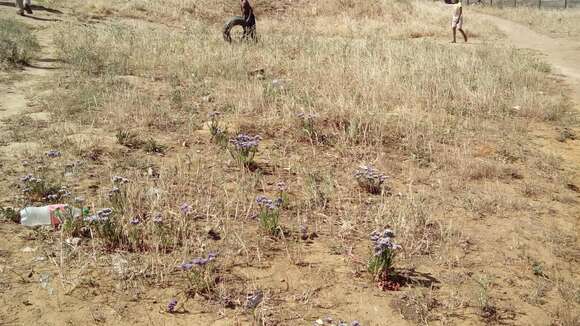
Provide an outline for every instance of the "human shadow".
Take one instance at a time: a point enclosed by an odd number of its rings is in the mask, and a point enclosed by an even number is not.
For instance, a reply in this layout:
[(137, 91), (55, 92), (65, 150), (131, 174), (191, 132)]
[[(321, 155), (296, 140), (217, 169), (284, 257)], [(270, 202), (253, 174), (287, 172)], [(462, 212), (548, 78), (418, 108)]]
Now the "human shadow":
[(29, 63), (25, 65), (27, 67), (35, 69), (48, 70), (56, 70), (60, 68), (58, 67), (47, 67), (31, 64)]
[(35, 20), (39, 21), (54, 22), (58, 22), (62, 21), (62, 20), (54, 18), (45, 18), (28, 15), (24, 15), (24, 17)]
[[(59, 10), (45, 7), (46, 6), (38, 5), (31, 5), (31, 9), (34, 11), (35, 10), (40, 11), (44, 11), (55, 14), (63, 14), (63, 12)], [(16, 7), (14, 1), (6, 2), (8, 1), (0, 1), (0, 6)]]

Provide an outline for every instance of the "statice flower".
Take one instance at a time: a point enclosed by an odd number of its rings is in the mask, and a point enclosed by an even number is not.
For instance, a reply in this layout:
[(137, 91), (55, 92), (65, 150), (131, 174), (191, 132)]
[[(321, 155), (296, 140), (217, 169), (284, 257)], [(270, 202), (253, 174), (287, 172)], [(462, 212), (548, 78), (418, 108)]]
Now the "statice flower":
[(113, 183), (124, 184), (129, 183), (129, 181), (128, 179), (121, 176), (113, 176), (112, 179)]
[(141, 223), (140, 219), (137, 217), (136, 217), (132, 219), (131, 218), (130, 223), (132, 225), (137, 225)]
[(172, 298), (168, 304), (167, 307), (167, 312), (172, 313), (174, 313), (178, 302), (175, 298)]
[(109, 218), (113, 211), (111, 208), (106, 208), (97, 212), (96, 214), (88, 216), (84, 218), (84, 221), (89, 222), (97, 222), (108, 221)]
[(203, 266), (212, 261), (217, 257), (217, 253), (209, 252), (207, 258), (195, 258), (191, 261), (182, 263), (179, 267), (180, 269), (185, 270), (185, 271), (190, 270), (195, 266)]
[(372, 233), (370, 239), (374, 242), (373, 250), (375, 256), (381, 256), (386, 253), (394, 250), (401, 249), (401, 246), (393, 242), (393, 237), (395, 236), (393, 231), (389, 229), (385, 229), (384, 231), (380, 232), (376, 232), (376, 231)]
[(372, 193), (380, 193), (382, 185), (387, 178), (386, 176), (371, 166), (369, 165), (361, 165), (355, 170), (354, 175), (355, 178), (361, 187)]
[(282, 203), (282, 199), (280, 198), (275, 199), (277, 200), (272, 200), (266, 197), (266, 196), (261, 195), (256, 198), (256, 202), (259, 206), (267, 208), (272, 210), (277, 209)]
[(278, 191), (281, 192), (283, 192), (287, 190), (287, 186), (284, 182), (280, 181), (281, 182), (277, 182), (276, 186)]
[(218, 118), (222, 113), (218, 111), (212, 111), (208, 113), (208, 118), (212, 120), (214, 120)]
[(257, 148), (259, 144), (262, 139), (259, 135), (254, 136), (250, 136), (245, 134), (238, 134), (237, 136), (231, 139), (230, 138), (230, 143), (232, 143), (238, 151), (239, 150), (246, 151), (253, 150), (257, 149)]
[(61, 157), (61, 153), (59, 151), (55, 150), (50, 150), (47, 152), (47, 156), (51, 158)]
[(50, 194), (46, 196), (46, 199), (49, 200), (56, 200), (60, 197), (59, 196), (58, 194)]
[(248, 309), (253, 309), (257, 307), (262, 301), (263, 299), (263, 295), (262, 291), (258, 290), (257, 292), (251, 293), (247, 295), (246, 300), (245, 307)]
[(163, 219), (161, 213), (156, 213), (153, 219), (153, 222), (156, 224), (161, 224), (163, 223)]
[(192, 206), (187, 203), (183, 203), (180, 207), (180, 210), (183, 215), (189, 215), (192, 211)]
[(27, 175), (20, 178), (21, 182), (35, 182), (36, 180), (36, 178), (31, 174), (27, 174)]
[(107, 193), (109, 194), (107, 194), (109, 198), (110, 198), (120, 193), (120, 188), (116, 187), (114, 187)]

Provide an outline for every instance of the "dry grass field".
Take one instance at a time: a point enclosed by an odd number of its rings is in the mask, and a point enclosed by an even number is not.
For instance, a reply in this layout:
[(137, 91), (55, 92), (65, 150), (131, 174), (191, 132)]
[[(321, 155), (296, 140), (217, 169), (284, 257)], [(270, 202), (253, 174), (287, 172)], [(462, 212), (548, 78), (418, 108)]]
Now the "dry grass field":
[[(0, 32), (0, 83), (29, 99), (21, 113), (9, 110), (17, 99), (0, 101), (0, 194), (0, 298), (0, 325), (310, 325), (314, 324), (379, 325), (578, 325), (580, 321), (580, 250), (578, 237), (579, 195), (577, 173), (555, 150), (539, 144), (537, 133), (557, 144), (575, 145), (576, 114), (567, 88), (538, 54), (509, 47), (498, 29), (475, 14), (465, 23), (470, 43), (449, 44), (449, 9), (438, 3), (400, 0), (255, 0), (259, 42), (226, 44), (220, 32), (224, 21), (239, 12), (237, 1), (132, 0), (124, 1), (43, 0), (34, 14), (43, 21), (15, 17), (14, 8), (0, 5), (0, 26), (14, 26), (14, 32)], [(85, 209), (85, 218), (64, 217), (62, 227), (27, 229), (17, 224), (14, 208), (58, 202)], [(392, 228), (397, 248), (387, 275), (374, 273), (372, 232)], [(371, 165), (386, 178), (373, 187), (376, 178), (354, 178), (359, 165)], [(21, 60), (4, 59), (13, 46), (23, 51)], [(242, 144), (233, 142), (238, 134), (260, 137)], [(533, 13), (550, 27), (553, 14)], [(36, 64), (49, 64), (39, 73), (30, 72)], [(37, 37), (26, 42), (7, 42), (32, 35)], [(40, 182), (21, 178), (31, 173)]]

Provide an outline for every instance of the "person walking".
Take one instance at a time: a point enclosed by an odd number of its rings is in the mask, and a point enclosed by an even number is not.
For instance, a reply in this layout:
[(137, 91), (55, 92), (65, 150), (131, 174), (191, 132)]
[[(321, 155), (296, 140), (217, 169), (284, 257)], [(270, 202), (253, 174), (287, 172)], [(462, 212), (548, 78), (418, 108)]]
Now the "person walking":
[(452, 21), (451, 25), (453, 34), (453, 39), (451, 43), (456, 43), (456, 30), (459, 30), (463, 37), (465, 42), (469, 41), (468, 40), (466, 34), (463, 29), (463, 17), (462, 0), (452, 0), (453, 8), (453, 14)]
[(18, 14), (22, 16), (24, 16), (24, 12), (31, 15), (33, 14), (31, 7), (31, 0), (15, 0), (15, 5), (18, 9)]
[(243, 27), (244, 31), (242, 39), (246, 39), (250, 38), (255, 41), (256, 37), (256, 22), (252, 7), (250, 1), (251, 0), (240, 0), (240, 5), (242, 13), (244, 20), (244, 25)]

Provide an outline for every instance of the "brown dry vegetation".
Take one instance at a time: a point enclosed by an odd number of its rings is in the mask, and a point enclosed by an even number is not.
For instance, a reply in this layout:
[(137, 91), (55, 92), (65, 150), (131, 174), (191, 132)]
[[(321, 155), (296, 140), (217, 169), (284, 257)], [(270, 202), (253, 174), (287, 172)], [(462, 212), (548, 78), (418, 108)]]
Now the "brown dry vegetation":
[(580, 9), (576, 8), (563, 10), (557, 9), (552, 10), (548, 9), (540, 9), (533, 7), (510, 8), (508, 9), (493, 7), (482, 7), (477, 9), (478, 11), (506, 18), (523, 24), (543, 34), (549, 34), (558, 37), (571, 37), (576, 39), (580, 39)]
[[(15, 189), (1, 204), (16, 207), (39, 203), (20, 193), (19, 178), (28, 172), (67, 186), (74, 196), (83, 196), (91, 210), (114, 207), (111, 230), (93, 228), (90, 236), (74, 225), (57, 232), (38, 230), (27, 235), (49, 259), (33, 269), (52, 272), (55, 295), (17, 276), (28, 274), (29, 266), (8, 266), (0, 281), (2, 296), (24, 295), (18, 287), (34, 286), (47, 308), (23, 307), (15, 322), (64, 324), (99, 323), (122, 325), (136, 324), (307, 325), (324, 316), (360, 321), (364, 325), (411, 324), (481, 324), (492, 323), (576, 325), (580, 308), (579, 250), (577, 222), (578, 197), (558, 157), (531, 142), (530, 130), (534, 125), (567, 126), (574, 123), (571, 105), (547, 66), (535, 55), (491, 42), (501, 37), (495, 28), (473, 18), (468, 28), (473, 45), (449, 46), (448, 13), (429, 3), (379, 0), (257, 1), (259, 44), (226, 44), (219, 33), (223, 19), (237, 13), (236, 1), (133, 1), (45, 1), (44, 5), (62, 8), (73, 17), (52, 28), (58, 58), (65, 64), (44, 87), (47, 91), (36, 110), (50, 113), (50, 124), (20, 117), (11, 117), (9, 142), (37, 142), (43, 150), (23, 153), (3, 168), (5, 188)], [(394, 264), (405, 284), (400, 293), (380, 291), (366, 271), (366, 261), (371, 254), (370, 231), (391, 227), (403, 249)], [(208, 112), (221, 111), (220, 123), (232, 136), (239, 132), (262, 135), (255, 165), (249, 170), (232, 159), (228, 150), (213, 141), (208, 126)], [(289, 203), (280, 213), (281, 233), (274, 237), (263, 230), (256, 218), (256, 195), (275, 196), (278, 181), (287, 183)], [(361, 163), (370, 163), (389, 176), (390, 191), (375, 196), (359, 189), (351, 173)], [(197, 278), (175, 268), (183, 261), (218, 251), (218, 259)], [(247, 294), (262, 292), (265, 299), (253, 310), (245, 306)], [(131, 180), (111, 198), (112, 177), (119, 175)], [(179, 315), (164, 312), (171, 297), (179, 299)], [(65, 245), (66, 238), (84, 235), (80, 247)], [(0, 314), (4, 318), (21, 303), (7, 304)], [(45, 151), (59, 150), (63, 157), (47, 159)], [(299, 113), (312, 114), (311, 124), (305, 124)], [(187, 202), (193, 210), (184, 216), (179, 210)], [(5, 235), (17, 228), (5, 223)], [(141, 224), (129, 224), (136, 217)]]

